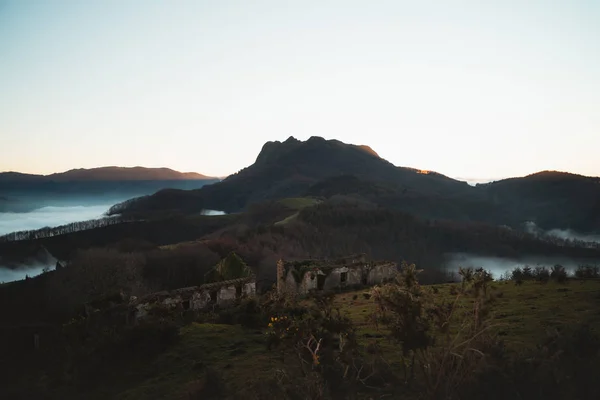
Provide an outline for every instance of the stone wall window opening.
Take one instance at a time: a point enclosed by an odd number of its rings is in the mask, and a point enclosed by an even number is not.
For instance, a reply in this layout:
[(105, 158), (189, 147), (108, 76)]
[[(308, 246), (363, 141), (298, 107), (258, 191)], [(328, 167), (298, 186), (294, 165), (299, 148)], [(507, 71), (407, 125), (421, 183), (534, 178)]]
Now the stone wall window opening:
[(346, 283), (348, 279), (348, 272), (341, 272), (340, 275), (340, 283)]
[(243, 286), (239, 285), (235, 287), (235, 297), (238, 299), (242, 297), (242, 287)]
[(317, 289), (319, 290), (323, 290), (326, 276), (323, 274), (318, 274), (317, 277)]
[(182, 306), (184, 310), (186, 310), (190, 309), (190, 300), (188, 299), (189, 300), (185, 300), (182, 302)]
[(217, 302), (218, 292), (219, 291), (215, 290), (210, 292), (210, 299), (211, 303), (215, 303)]

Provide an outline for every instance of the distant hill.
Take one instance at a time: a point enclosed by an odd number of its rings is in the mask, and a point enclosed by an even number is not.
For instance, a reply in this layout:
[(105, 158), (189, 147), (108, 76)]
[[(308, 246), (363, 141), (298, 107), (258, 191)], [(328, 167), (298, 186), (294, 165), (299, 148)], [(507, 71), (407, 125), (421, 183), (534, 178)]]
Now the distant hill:
[(520, 178), (511, 178), (485, 184), (479, 184), (475, 186), (486, 193), (495, 204), (502, 204), (507, 211), (513, 223), (520, 221), (532, 221), (546, 229), (559, 228), (565, 229), (569, 228), (589, 232), (600, 232), (600, 177), (590, 177), (558, 171), (542, 171)]
[(146, 180), (211, 180), (215, 178), (192, 172), (180, 172), (167, 168), (124, 167), (109, 166), (89, 169), (73, 169), (65, 172), (46, 175), (23, 174), (16, 172), (6, 172), (0, 173), (0, 182), (13, 182), (17, 181), (24, 182), (53, 181), (80, 181), (84, 180), (101, 181), (123, 181)]
[(141, 168), (104, 167), (88, 169), (77, 169), (49, 175), (36, 175), (13, 172), (0, 173), (0, 212), (27, 212), (47, 206), (74, 206), (115, 204), (135, 197), (148, 195), (166, 188), (191, 190), (220, 181), (218, 178), (212, 178), (196, 173), (183, 173), (165, 168)]

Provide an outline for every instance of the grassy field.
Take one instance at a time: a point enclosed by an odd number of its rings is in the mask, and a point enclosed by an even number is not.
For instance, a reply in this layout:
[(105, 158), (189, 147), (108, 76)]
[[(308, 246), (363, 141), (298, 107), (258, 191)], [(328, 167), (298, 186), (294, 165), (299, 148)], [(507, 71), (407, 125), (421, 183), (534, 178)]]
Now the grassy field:
[[(180, 330), (180, 341), (152, 360), (116, 366), (111, 375), (102, 379), (103, 385), (95, 388), (88, 388), (92, 393), (86, 393), (85, 399), (115, 398), (123, 400), (158, 399), (187, 400), (205, 398), (207, 389), (226, 386), (230, 398), (253, 398), (248, 389), (258, 382), (273, 377), (284, 364), (278, 352), (267, 350), (265, 335), (262, 330), (251, 330), (234, 325), (193, 323)], [(587, 324), (600, 331), (600, 280), (580, 281), (573, 280), (566, 284), (526, 282), (519, 286), (511, 282), (493, 282), (490, 288), (493, 299), (491, 306), (491, 320), (494, 332), (504, 340), (508, 351), (517, 353), (534, 347), (546, 337), (548, 330), (565, 328), (572, 325)], [(367, 290), (339, 293), (333, 303), (354, 321), (358, 329), (359, 338), (361, 342), (377, 341), (389, 355), (389, 360), (394, 363), (394, 352), (399, 352), (398, 347), (387, 340), (383, 331), (379, 331), (367, 320), (374, 310), (374, 302), (363, 295)], [(458, 284), (445, 284), (426, 287), (438, 301), (454, 301), (457, 297), (452, 287)], [(458, 301), (459, 310), (470, 313), (472, 300), (461, 297)]]
[[(73, 397), (73, 387), (66, 392), (58, 387), (56, 394), (63, 398), (112, 399), (128, 400), (159, 399), (185, 400), (211, 398), (207, 393), (220, 387), (227, 387), (227, 398), (252, 399), (254, 385), (271, 380), (296, 361), (291, 359), (282, 360), (280, 352), (267, 349), (265, 332), (261, 329), (249, 329), (236, 325), (201, 323), (191, 323), (180, 330), (180, 340), (158, 355), (141, 360), (128, 360), (113, 366), (107, 375), (100, 377), (94, 386), (89, 386)], [(508, 353), (519, 354), (534, 348), (547, 337), (548, 331), (586, 324), (600, 332), (600, 280), (577, 281), (572, 279), (567, 284), (526, 282), (519, 286), (511, 282), (493, 282), (489, 289), (493, 297), (490, 316), (493, 330), (504, 342)], [(392, 365), (396, 365), (399, 358), (399, 346), (387, 340), (385, 331), (377, 330), (368, 318), (375, 310), (373, 300), (364, 295), (368, 289), (337, 294), (333, 303), (356, 324), (360, 344), (377, 342), (384, 351), (387, 359)], [(457, 283), (431, 286), (424, 286), (438, 302), (454, 302), (457, 298), (456, 291)], [(470, 298), (460, 297), (458, 301), (458, 317), (463, 312), (468, 313), (472, 310)]]
[[(574, 280), (566, 284), (557, 284), (552, 282), (545, 284), (528, 281), (519, 286), (512, 282), (493, 282), (490, 291), (494, 300), (491, 306), (491, 322), (494, 332), (502, 338), (509, 350), (518, 351), (534, 346), (546, 337), (548, 330), (579, 324), (588, 324), (600, 331), (600, 281), (596, 280), (578, 281)], [(368, 318), (374, 311), (374, 302), (365, 298), (362, 291), (339, 294), (336, 298), (336, 305), (353, 319), (362, 336), (376, 336), (382, 333), (375, 331)], [(453, 302), (457, 296), (451, 293), (453, 286), (458, 288), (460, 284), (428, 285), (429, 290), (436, 291), (436, 301)], [(471, 312), (471, 299), (462, 297), (458, 302), (459, 309), (465, 312)]]
[[(232, 394), (241, 393), (249, 382), (269, 376), (278, 361), (275, 354), (266, 351), (263, 332), (246, 330), (238, 326), (215, 324), (202, 324), (194, 323), (182, 329), (180, 342), (155, 360), (130, 376), (131, 380), (139, 382), (135, 386), (118, 394), (117, 399), (126, 400), (149, 399), (189, 399), (191, 394), (200, 391), (205, 385), (212, 386), (224, 383)], [(205, 367), (213, 368), (224, 382), (206, 381)]]
[[(305, 198), (290, 198), (279, 200), (279, 203), (290, 209), (294, 210), (298, 210), (318, 204), (320, 201), (316, 199), (303, 197)], [(298, 215), (298, 211), (284, 219), (275, 223), (276, 226), (284, 225), (294, 220)]]
[(306, 207), (312, 206), (319, 203), (320, 201), (316, 199), (307, 197), (300, 197), (298, 198), (288, 198), (280, 200), (278, 202), (288, 208), (292, 209), (299, 210)]

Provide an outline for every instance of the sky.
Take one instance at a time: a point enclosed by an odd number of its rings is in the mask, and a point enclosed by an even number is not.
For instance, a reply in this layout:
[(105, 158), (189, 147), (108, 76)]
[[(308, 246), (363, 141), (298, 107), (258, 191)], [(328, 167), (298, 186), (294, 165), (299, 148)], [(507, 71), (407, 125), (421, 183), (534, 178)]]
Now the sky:
[(42, 174), (105, 165), (164, 167), (222, 177), (252, 164), (266, 141), (317, 136), (371, 146), (378, 154), (396, 165), (433, 170), (459, 179), (485, 180), (522, 175), (549, 169), (600, 177), (600, 0), (382, 1), (276, 0), (272, 1), (38, 0), (0, 0), (0, 169)]

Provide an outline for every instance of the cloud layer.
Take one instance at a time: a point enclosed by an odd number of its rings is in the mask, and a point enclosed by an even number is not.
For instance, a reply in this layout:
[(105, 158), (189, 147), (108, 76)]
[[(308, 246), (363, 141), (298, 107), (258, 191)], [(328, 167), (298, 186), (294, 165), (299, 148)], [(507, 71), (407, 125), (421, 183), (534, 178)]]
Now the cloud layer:
[(106, 204), (104, 205), (56, 207), (51, 206), (40, 208), (27, 213), (0, 213), (0, 235), (18, 231), (39, 229), (45, 227), (53, 227), (79, 221), (83, 221), (102, 217), (102, 214), (107, 211), (112, 204)]

